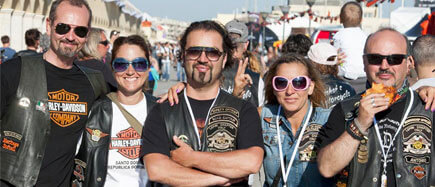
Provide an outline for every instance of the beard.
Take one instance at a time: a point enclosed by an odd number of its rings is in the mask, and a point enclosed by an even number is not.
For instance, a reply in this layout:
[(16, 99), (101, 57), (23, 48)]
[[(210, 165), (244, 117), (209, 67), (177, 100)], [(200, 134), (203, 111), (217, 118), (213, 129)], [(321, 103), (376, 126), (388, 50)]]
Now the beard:
[[(59, 53), (59, 55), (71, 58), (75, 56), (76, 56), (77, 52), (78, 54), (79, 49), (78, 45), (79, 45), (77, 41), (71, 41), (73, 42), (63, 39), (64, 40), (60, 40), (58, 48), (55, 50), (58, 55)], [(74, 51), (74, 48), (67, 47), (62, 45), (62, 43), (66, 43), (74, 45), (78, 46), (77, 47)]]

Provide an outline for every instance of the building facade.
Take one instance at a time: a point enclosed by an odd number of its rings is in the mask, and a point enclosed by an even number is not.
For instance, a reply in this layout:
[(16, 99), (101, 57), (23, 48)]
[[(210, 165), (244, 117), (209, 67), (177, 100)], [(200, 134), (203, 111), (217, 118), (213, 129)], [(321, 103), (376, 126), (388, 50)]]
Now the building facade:
[[(0, 0), (0, 36), (7, 35), (11, 38), (11, 48), (18, 50), (26, 49), (24, 38), (25, 31), (31, 28), (36, 28), (42, 33), (46, 33), (46, 20), (48, 16), (52, 0)], [(107, 34), (112, 30), (117, 30), (121, 31), (121, 35), (125, 35), (136, 34), (143, 35), (141, 28), (142, 16), (142, 12), (139, 10), (127, 0), (87, 0), (92, 10), (93, 15), (92, 22), (92, 27), (97, 27), (105, 30)]]

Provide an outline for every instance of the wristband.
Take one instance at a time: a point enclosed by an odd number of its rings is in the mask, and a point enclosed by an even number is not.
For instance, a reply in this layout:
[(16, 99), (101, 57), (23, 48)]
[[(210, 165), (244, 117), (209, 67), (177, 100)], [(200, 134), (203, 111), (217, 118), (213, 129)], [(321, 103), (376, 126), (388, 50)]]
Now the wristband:
[(368, 131), (366, 131), (364, 132), (361, 127), (361, 125), (357, 119), (356, 117), (353, 121), (354, 124), (357, 128), (360, 133), (364, 136), (368, 136)]
[(368, 139), (367, 136), (363, 135), (356, 126), (354, 122), (353, 122), (348, 125), (347, 124), (346, 130), (353, 138), (360, 141), (366, 139)]

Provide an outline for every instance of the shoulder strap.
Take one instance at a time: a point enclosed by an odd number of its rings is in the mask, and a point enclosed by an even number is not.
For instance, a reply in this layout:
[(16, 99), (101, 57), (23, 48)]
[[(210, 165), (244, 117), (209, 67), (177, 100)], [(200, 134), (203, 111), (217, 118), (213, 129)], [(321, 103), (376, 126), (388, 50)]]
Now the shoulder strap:
[(273, 187), (277, 187), (280, 185), (278, 185), (281, 178), (282, 176), (281, 167), (281, 165), (278, 169), (276, 174), (273, 180), (273, 182), (271, 186)]
[(137, 133), (141, 135), (143, 126), (142, 126), (140, 122), (124, 108), (119, 102), (117, 98), (117, 96), (115, 92), (110, 92), (112, 93), (107, 94), (107, 96), (110, 100), (116, 104), (124, 116), (131, 126), (132, 127), (137, 131)]

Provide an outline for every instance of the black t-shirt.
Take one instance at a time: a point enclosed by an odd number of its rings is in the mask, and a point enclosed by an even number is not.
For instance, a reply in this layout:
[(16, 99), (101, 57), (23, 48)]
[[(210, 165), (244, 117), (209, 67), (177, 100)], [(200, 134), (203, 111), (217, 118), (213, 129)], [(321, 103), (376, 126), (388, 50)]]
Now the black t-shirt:
[[(170, 156), (170, 144), (165, 125), (163, 116), (161, 112), (160, 105), (156, 105), (150, 112), (145, 122), (145, 126), (142, 135), (142, 139), (143, 143), (141, 148), (140, 157), (144, 156), (151, 153), (158, 153)], [(241, 107), (240, 116), (240, 123), (237, 136), (237, 149), (244, 149), (256, 146), (263, 148), (262, 133), (260, 121), (258, 113), (254, 105), (248, 102), (245, 102), (244, 106)], [(199, 132), (201, 132), (204, 127), (205, 123), (200, 124), (205, 121), (208, 112), (213, 100), (197, 100), (190, 98), (189, 99), (196, 122), (199, 127)]]
[[(95, 98), (93, 90), (91, 85), (85, 74), (75, 65), (70, 69), (61, 69), (45, 61), (44, 62), (47, 78), (48, 100), (49, 98), (48, 106), (50, 113), (51, 129), (37, 182), (35, 186), (70, 186), (70, 180), (73, 170), (73, 160), (78, 140), (82, 133), (87, 118), (88, 112)], [(1, 65), (1, 116), (3, 117), (5, 110), (16, 93), (20, 79), (21, 61), (17, 58)]]
[[(388, 147), (396, 132), (397, 131), (403, 116), (405, 109), (406, 101), (406, 97), (403, 97), (397, 101), (390, 106), (387, 110), (380, 112), (375, 115), (375, 118), (377, 121), (380, 133), (383, 142), (384, 151), (387, 152)], [(321, 138), (321, 148), (325, 147), (337, 139), (345, 130), (345, 119), (341, 105), (336, 105), (332, 111), (329, 117), (328, 121), (319, 133), (319, 137)], [(387, 164), (387, 186), (396, 186), (395, 180), (395, 174), (393, 165), (392, 160), (392, 156), (396, 149), (396, 141), (394, 141), (393, 144), (388, 153)], [(380, 170), (382, 174), (383, 169), (383, 165), (380, 165)], [(382, 158), (381, 163), (383, 163), (383, 155)], [(369, 128), (374, 128), (373, 126)]]

